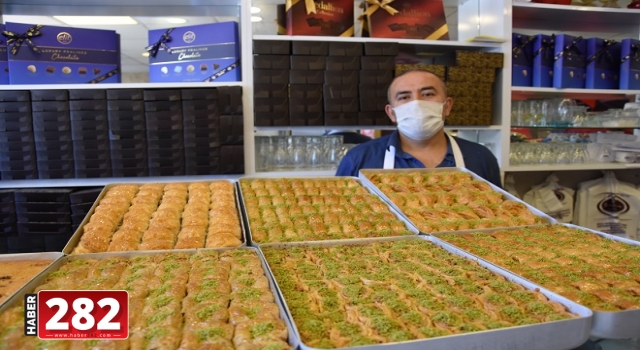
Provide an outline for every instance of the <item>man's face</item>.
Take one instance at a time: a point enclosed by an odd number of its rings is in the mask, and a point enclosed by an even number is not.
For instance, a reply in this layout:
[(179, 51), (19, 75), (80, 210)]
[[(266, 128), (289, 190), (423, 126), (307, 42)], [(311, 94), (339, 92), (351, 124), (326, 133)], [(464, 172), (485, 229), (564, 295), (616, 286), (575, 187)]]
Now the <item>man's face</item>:
[(396, 122), (395, 112), (391, 109), (414, 100), (420, 100), (440, 102), (444, 102), (443, 114), (443, 118), (449, 115), (452, 105), (452, 99), (446, 96), (444, 83), (436, 76), (430, 73), (424, 72), (409, 72), (397, 78), (391, 85), (389, 89), (389, 95), (390, 103), (386, 106), (385, 110), (393, 122)]

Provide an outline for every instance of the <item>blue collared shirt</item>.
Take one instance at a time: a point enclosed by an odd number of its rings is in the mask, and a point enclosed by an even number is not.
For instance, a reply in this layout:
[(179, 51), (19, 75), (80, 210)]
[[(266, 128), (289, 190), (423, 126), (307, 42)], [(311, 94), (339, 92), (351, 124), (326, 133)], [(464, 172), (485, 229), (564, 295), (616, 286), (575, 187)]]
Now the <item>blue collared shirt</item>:
[[(396, 129), (392, 134), (366, 142), (355, 147), (346, 154), (339, 165), (335, 176), (358, 176), (359, 169), (374, 169), (383, 168), (385, 153), (389, 146), (394, 146), (396, 150), (395, 161), (395, 168), (425, 168), (424, 164), (413, 156), (403, 151), (400, 145), (399, 133)], [(497, 186), (502, 187), (499, 167), (495, 156), (485, 147), (476, 143), (455, 137), (462, 154), (466, 168), (481, 177)], [(450, 142), (447, 139), (447, 150), (444, 159), (437, 167), (456, 167), (454, 157)]]

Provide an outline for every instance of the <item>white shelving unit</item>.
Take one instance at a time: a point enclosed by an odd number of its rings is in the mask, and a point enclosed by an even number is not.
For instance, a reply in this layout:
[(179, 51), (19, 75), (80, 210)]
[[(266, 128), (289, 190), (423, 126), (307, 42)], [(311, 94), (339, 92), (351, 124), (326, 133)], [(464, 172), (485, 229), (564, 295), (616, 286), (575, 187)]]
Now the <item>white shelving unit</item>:
[[(581, 36), (585, 38), (596, 37), (607, 39), (620, 40), (626, 38), (640, 38), (640, 11), (626, 8), (609, 8), (513, 2), (511, 10), (511, 31), (530, 35), (541, 33), (545, 34), (562, 33)], [(514, 176), (519, 191), (523, 192), (540, 183), (552, 172), (557, 172), (563, 185), (575, 188), (580, 182), (601, 177), (602, 171), (613, 170), (618, 177), (636, 184), (640, 184), (639, 172), (640, 164), (602, 163), (574, 164), (551, 164), (510, 166), (508, 162), (509, 146), (504, 153), (507, 158), (502, 168), (503, 174)], [(529, 87), (510, 87), (510, 94), (504, 94), (505, 101), (509, 95), (513, 99), (536, 99), (560, 97), (564, 98), (601, 100), (624, 99), (633, 100), (633, 95), (640, 95), (640, 90), (590, 89), (564, 89)], [(509, 145), (508, 136), (511, 129), (510, 118), (505, 118), (505, 145)]]

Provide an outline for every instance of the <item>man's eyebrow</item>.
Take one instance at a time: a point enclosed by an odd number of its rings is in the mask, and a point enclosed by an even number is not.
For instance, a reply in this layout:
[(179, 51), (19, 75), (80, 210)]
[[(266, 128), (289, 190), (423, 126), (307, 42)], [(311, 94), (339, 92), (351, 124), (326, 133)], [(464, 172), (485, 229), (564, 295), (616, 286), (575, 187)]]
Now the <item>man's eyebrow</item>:
[(427, 86), (420, 89), (421, 92), (429, 90), (432, 90), (437, 91), (437, 89), (433, 86)]
[[(433, 86), (427, 86), (420, 88), (420, 92), (422, 92), (432, 90), (437, 91), (437, 89)], [(396, 98), (402, 95), (411, 93), (411, 91), (406, 90), (404, 91), (398, 91), (395, 95)]]

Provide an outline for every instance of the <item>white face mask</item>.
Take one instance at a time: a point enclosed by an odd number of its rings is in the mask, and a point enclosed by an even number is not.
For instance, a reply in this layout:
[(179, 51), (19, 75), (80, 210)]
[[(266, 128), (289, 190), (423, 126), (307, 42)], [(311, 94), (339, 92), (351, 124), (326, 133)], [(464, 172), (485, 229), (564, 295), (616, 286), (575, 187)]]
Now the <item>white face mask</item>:
[(430, 138), (443, 128), (444, 122), (442, 117), (443, 113), (444, 103), (432, 101), (414, 100), (392, 109), (395, 113), (399, 131), (404, 135), (414, 140), (422, 141)]

